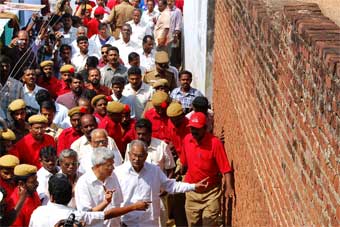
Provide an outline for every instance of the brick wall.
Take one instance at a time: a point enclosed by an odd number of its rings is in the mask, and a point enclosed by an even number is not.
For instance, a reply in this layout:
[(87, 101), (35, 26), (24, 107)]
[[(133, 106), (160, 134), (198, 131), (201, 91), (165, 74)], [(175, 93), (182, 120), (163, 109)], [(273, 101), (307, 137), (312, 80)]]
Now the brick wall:
[(237, 226), (313, 226), (340, 226), (340, 54), (340, 28), (323, 15), (316, 4), (300, 3), (289, 1), (231, 0), (216, 0), (215, 13), (214, 74), (213, 106), (215, 113), (215, 134), (220, 134), (224, 129), (228, 156), (235, 170), (236, 202), (232, 209), (232, 225)]

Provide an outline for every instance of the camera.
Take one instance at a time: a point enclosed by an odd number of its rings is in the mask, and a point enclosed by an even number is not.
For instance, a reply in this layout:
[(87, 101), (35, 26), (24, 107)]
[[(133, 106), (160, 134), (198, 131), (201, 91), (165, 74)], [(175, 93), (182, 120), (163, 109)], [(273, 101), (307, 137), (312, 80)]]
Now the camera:
[(76, 220), (75, 219), (75, 214), (71, 213), (68, 218), (69, 219), (63, 220), (63, 226), (66, 227), (72, 227), (76, 226), (79, 227), (83, 227), (83, 224)]
[(16, 43), (16, 45), (20, 45), (24, 44), (25, 41), (23, 40), (17, 40)]

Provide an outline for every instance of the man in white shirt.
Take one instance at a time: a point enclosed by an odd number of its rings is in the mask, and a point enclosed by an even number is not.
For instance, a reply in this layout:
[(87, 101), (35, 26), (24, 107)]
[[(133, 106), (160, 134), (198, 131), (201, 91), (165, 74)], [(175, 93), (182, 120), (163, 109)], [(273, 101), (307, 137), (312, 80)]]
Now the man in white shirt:
[(118, 208), (112, 208), (108, 210), (104, 211), (96, 212), (89, 212), (79, 211), (74, 209), (67, 206), (72, 197), (72, 186), (67, 177), (63, 174), (57, 173), (51, 177), (48, 183), (48, 189), (50, 196), (50, 202), (45, 206), (40, 206), (36, 209), (33, 212), (30, 219), (29, 227), (41, 227), (54, 226), (61, 220), (67, 219), (72, 213), (75, 215), (75, 220), (83, 222), (88, 226), (97, 227), (102, 227), (105, 220), (117, 217), (125, 214), (132, 211), (141, 210), (145, 210), (149, 207), (147, 202), (139, 201), (133, 204), (130, 204), (124, 207)]
[(143, 44), (143, 48), (141, 52), (140, 53), (140, 65), (144, 67), (148, 73), (156, 68), (155, 59), (154, 40), (154, 38), (150, 35), (146, 35), (143, 39), (142, 46)]
[(35, 69), (28, 68), (24, 70), (24, 73), (22, 77), (22, 80), (24, 84), (23, 91), (24, 89), (24, 100), (27, 106), (34, 109), (38, 114), (40, 107), (38, 103), (35, 98), (35, 97), (39, 90), (45, 89), (35, 84), (37, 79)]
[(146, 104), (149, 99), (150, 101), (153, 91), (151, 86), (143, 82), (142, 81), (142, 77), (140, 68), (138, 67), (132, 66), (128, 71), (128, 79), (129, 83), (125, 85), (125, 87), (123, 91), (123, 96), (128, 96), (132, 95), (136, 97), (135, 108), (136, 119), (140, 119), (144, 110)]
[(128, 25), (129, 23), (132, 29), (131, 40), (138, 44), (138, 48), (142, 48), (142, 39), (143, 39), (145, 35), (151, 35), (152, 33), (151, 29), (148, 25), (148, 24), (141, 20), (141, 11), (138, 9), (134, 9), (133, 14), (133, 20), (127, 22)]
[[(92, 40), (96, 45), (96, 49), (101, 49), (101, 48), (104, 44), (108, 44), (113, 45), (115, 38), (109, 34), (109, 33), (108, 29), (107, 24), (101, 23), (99, 25), (98, 34), (95, 34), (91, 36), (90, 40)], [(102, 57), (101, 52), (99, 54), (100, 57)]]
[(139, 47), (138, 44), (131, 40), (132, 29), (130, 24), (124, 24), (122, 27), (121, 33), (122, 37), (121, 39), (117, 40), (113, 43), (113, 46), (117, 47), (119, 49), (119, 53), (122, 60), (125, 66), (129, 65), (128, 64), (128, 55), (132, 52), (138, 52)]
[(72, 15), (68, 13), (66, 13), (62, 15), (62, 17), (63, 27), (59, 30), (62, 34), (63, 36), (61, 40), (62, 42), (62, 44), (66, 44), (70, 45), (74, 39), (75, 40), (77, 37), (77, 28), (73, 27), (72, 24)]
[[(94, 148), (91, 157), (93, 167), (88, 170), (85, 174), (80, 177), (76, 185), (75, 190), (75, 194), (77, 210), (82, 211), (102, 211), (107, 210), (113, 207), (120, 207), (120, 205), (123, 201), (122, 193), (116, 176), (113, 172), (114, 166), (114, 152), (104, 147), (100, 147), (98, 148)], [(120, 226), (120, 218), (114, 218), (103, 222), (105, 226), (109, 227), (112, 226)]]
[[(74, 54), (72, 57), (71, 61), (74, 66), (75, 66), (76, 70), (76, 72), (78, 72), (84, 69), (85, 69), (86, 61), (89, 56), (89, 51), (88, 46), (89, 48), (88, 38), (84, 36), (81, 36), (77, 38), (77, 45), (80, 51), (79, 52)], [(99, 59), (99, 56), (94, 54), (92, 55), (96, 57)]]
[(158, 12), (160, 11), (155, 10), (155, 4), (154, 0), (147, 0), (147, 10), (143, 12), (142, 18), (141, 20), (148, 24), (153, 33), (154, 27), (155, 25), (158, 17), (160, 13)]
[(129, 155), (129, 161), (120, 166), (115, 169), (115, 173), (117, 177), (123, 193), (124, 202), (121, 204), (124, 205), (133, 203), (136, 201), (151, 201), (150, 208), (144, 212), (134, 211), (127, 214), (122, 217), (123, 224), (130, 226), (159, 226), (160, 208), (160, 202), (159, 193), (161, 188), (170, 193), (182, 193), (195, 190), (198, 192), (207, 187), (206, 183), (207, 179), (205, 179), (195, 184), (190, 184), (176, 181), (175, 179), (169, 179), (158, 166), (145, 162), (148, 155), (147, 148), (144, 142), (140, 140), (135, 140), (131, 142), (130, 149), (127, 155)]
[[(96, 47), (96, 45), (92, 39), (88, 40), (89, 45), (88, 48), (88, 55), (90, 56), (94, 55), (95, 56), (99, 56), (100, 54), (100, 48), (99, 51)], [(81, 26), (77, 28), (77, 34), (76, 32), (77, 37), (84, 36), (88, 37), (87, 36), (87, 28), (83, 26)], [(72, 49), (72, 55), (74, 55), (80, 52), (80, 51), (77, 44), (77, 39), (75, 39), (70, 45)]]
[(94, 129), (91, 133), (90, 146), (88, 150), (81, 160), (80, 161), (79, 172), (83, 174), (89, 171), (90, 171), (93, 166), (92, 161), (92, 156), (95, 148), (104, 147), (113, 152), (114, 156), (114, 166), (118, 166), (122, 164), (123, 160), (121, 154), (118, 149), (117, 147), (112, 148), (108, 148), (109, 138), (107, 131), (104, 129)]

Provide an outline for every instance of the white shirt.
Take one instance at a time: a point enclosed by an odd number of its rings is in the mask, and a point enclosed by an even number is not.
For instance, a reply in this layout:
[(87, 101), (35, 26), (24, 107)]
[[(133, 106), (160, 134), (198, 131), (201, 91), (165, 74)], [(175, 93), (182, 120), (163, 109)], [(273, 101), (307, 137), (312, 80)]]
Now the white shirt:
[(130, 212), (122, 216), (122, 221), (129, 226), (159, 226), (158, 220), (160, 216), (160, 199), (159, 194), (161, 188), (170, 193), (182, 193), (194, 190), (196, 185), (182, 182), (176, 182), (176, 180), (167, 178), (158, 166), (145, 162), (142, 169), (138, 174), (133, 168), (130, 162), (125, 162), (124, 164), (116, 168), (114, 171), (118, 179), (123, 195), (124, 201), (121, 206), (129, 205), (138, 201), (151, 201), (150, 207), (145, 211), (136, 211)]
[[(46, 205), (47, 204), (49, 200), (48, 185), (48, 181), (49, 179), (53, 174), (48, 171), (43, 167), (41, 167), (37, 172), (37, 179), (39, 183), (38, 187), (36, 189), (40, 199), (42, 201), (42, 205)], [(59, 172), (59, 168), (57, 166), (58, 170)]]
[(153, 93), (153, 90), (151, 86), (143, 82), (140, 88), (137, 92), (134, 90), (132, 88), (130, 83), (126, 84), (123, 91), (123, 95), (125, 96), (129, 96), (131, 95), (136, 96), (135, 108), (136, 118), (137, 120), (141, 118), (143, 112), (146, 104), (148, 100), (150, 100)]
[(75, 214), (75, 219), (79, 221), (84, 221), (86, 224), (86, 226), (99, 227), (103, 227), (104, 216), (104, 212), (86, 212), (78, 211), (74, 209), (64, 205), (49, 202), (46, 206), (40, 206), (34, 210), (31, 216), (30, 220), (29, 227), (52, 227), (59, 221), (63, 219), (67, 219), (71, 213)]
[(72, 126), (70, 125), (72, 124), (66, 124), (64, 123), (67, 118), (69, 118), (68, 115), (68, 108), (63, 105), (56, 102), (55, 103), (56, 111), (53, 121), (54, 125), (55, 124), (59, 127), (64, 129)]
[(70, 45), (73, 41), (77, 39), (77, 28), (76, 28), (72, 26), (71, 26), (70, 30), (66, 33), (65, 34), (64, 28), (61, 28), (59, 31), (63, 34), (63, 38), (61, 40), (63, 45), (64, 44)]
[(152, 33), (151, 29), (148, 25), (148, 24), (141, 20), (137, 25), (133, 20), (131, 20), (127, 22), (128, 25), (129, 23), (132, 29), (131, 40), (137, 43), (138, 47), (141, 48), (142, 48), (142, 41), (145, 35), (152, 35)]
[[(120, 205), (123, 201), (123, 196), (116, 176), (113, 172), (112, 175), (106, 179), (104, 183), (102, 181), (98, 180), (92, 169), (80, 177), (76, 185), (75, 190), (75, 194), (77, 210), (82, 211), (91, 211), (91, 209), (101, 203), (105, 198), (105, 193), (104, 186), (108, 190), (115, 190), (112, 196), (112, 200), (110, 204), (104, 209), (104, 211), (111, 208), (120, 207)], [(111, 226), (120, 226), (120, 216), (112, 219), (104, 221), (104, 226), (110, 227)]]
[(85, 67), (85, 66), (87, 59), (89, 56), (88, 54), (84, 55), (79, 52), (75, 54), (74, 54), (71, 59), (71, 63), (75, 66), (76, 72), (78, 72), (86, 68)]
[[(100, 43), (100, 38), (98, 34), (95, 34), (91, 36), (90, 40), (92, 40), (96, 46), (95, 45), (96, 49), (100, 50), (102, 46), (101, 41)], [(110, 37), (106, 42), (105, 44), (109, 44), (113, 46), (113, 44), (115, 40), (116, 39), (112, 36), (110, 36)], [(101, 51), (99, 51), (99, 56), (101, 59), (102, 54), (101, 56)]]
[(34, 89), (31, 93), (28, 89), (26, 83), (23, 88), (24, 92), (24, 101), (27, 107), (28, 106), (29, 106), (39, 111), (40, 109), (40, 107), (35, 98), (35, 97), (39, 90), (46, 89), (41, 87), (37, 85), (36, 84)]
[[(165, 170), (174, 168), (176, 166), (171, 152), (169, 148), (168, 150), (168, 145), (163, 141), (159, 139), (155, 138), (151, 138), (151, 141), (147, 151), (148, 151), (148, 155), (146, 161), (152, 164), (159, 166), (162, 171), (166, 171)], [(127, 146), (126, 154), (130, 151), (130, 142)], [(125, 162), (129, 161), (129, 155), (125, 155)]]
[(127, 43), (124, 42), (122, 38), (118, 40), (116, 40), (113, 44), (113, 46), (117, 47), (119, 49), (119, 53), (120, 57), (122, 60), (125, 66), (128, 65), (128, 55), (132, 52), (136, 52), (138, 53), (139, 48), (138, 44), (131, 40)]
[[(93, 40), (90, 40), (89, 38), (88, 43), (89, 43), (88, 50), (88, 56), (95, 56), (99, 58), (100, 52), (99, 54), (100, 50), (101, 49), (97, 49), (96, 45)], [(79, 48), (77, 44), (77, 40), (75, 39), (70, 45), (72, 49), (72, 56), (73, 56), (78, 53), (80, 53), (80, 52)]]
[[(85, 135), (83, 135), (71, 144), (71, 149), (75, 150), (78, 154), (78, 159), (80, 162), (82, 158), (85, 157), (85, 154), (92, 152), (92, 148), (93, 149), (90, 143), (87, 139)], [(116, 155), (116, 150), (120, 155), (120, 153), (118, 148), (114, 140), (110, 137), (108, 137), (108, 144), (107, 148), (108, 148), (113, 151)], [(115, 163), (118, 162), (122, 163), (122, 161), (121, 154), (120, 157), (121, 160), (120, 161), (118, 156), (117, 159), (115, 154)]]
[(143, 12), (143, 14), (141, 18), (141, 20), (149, 26), (152, 31), (154, 30), (155, 22), (153, 21), (156, 21), (160, 13), (161, 12), (157, 11), (154, 9), (151, 13), (147, 10)]
[(148, 55), (145, 54), (144, 50), (143, 50), (139, 53), (140, 57), (140, 65), (147, 69), (146, 70), (148, 73), (156, 68), (155, 59), (155, 50), (152, 50), (150, 54)]

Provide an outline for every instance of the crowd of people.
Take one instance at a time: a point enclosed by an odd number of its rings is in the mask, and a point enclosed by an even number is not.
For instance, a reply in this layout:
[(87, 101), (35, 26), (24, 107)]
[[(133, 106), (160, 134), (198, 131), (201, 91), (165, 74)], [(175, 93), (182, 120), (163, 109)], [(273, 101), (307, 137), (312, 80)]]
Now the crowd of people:
[(220, 215), (222, 196), (232, 197), (234, 193), (231, 181), (231, 169), (222, 141), (213, 134), (213, 112), (206, 97), (197, 89), (191, 86), (193, 76), (191, 72), (183, 68), (181, 56), (182, 47), (183, 7), (184, 1), (166, 0), (95, 0), (84, 0), (78, 1), (59, 0), (55, 1), (42, 1), (47, 5), (38, 13), (33, 13), (25, 28), (15, 29), (10, 45), (1, 47), (0, 55), (0, 226), (28, 226), (32, 227), (61, 226), (166, 226), (174, 224), (178, 226), (217, 226)]

